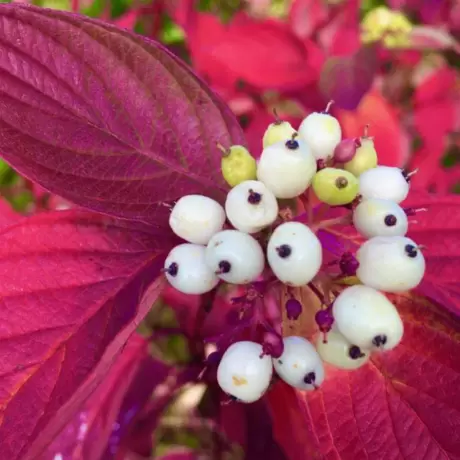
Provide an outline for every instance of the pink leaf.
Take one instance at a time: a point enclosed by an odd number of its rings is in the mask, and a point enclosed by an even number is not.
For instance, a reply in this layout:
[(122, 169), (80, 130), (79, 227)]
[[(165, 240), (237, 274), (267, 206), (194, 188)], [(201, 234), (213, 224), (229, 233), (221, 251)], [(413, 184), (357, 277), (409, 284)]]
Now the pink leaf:
[(179, 60), (159, 44), (102, 22), (68, 13), (20, 5), (1, 4), (0, 17), (3, 26), (0, 32), (0, 67), (1, 110), (0, 127), (0, 149), (5, 159), (27, 177), (70, 201), (103, 213), (162, 226), (167, 226), (168, 210), (160, 203), (173, 200), (185, 193), (204, 193), (220, 199), (224, 197), (226, 186), (220, 172), (220, 155), (215, 144), (244, 143), (243, 134), (235, 118), (221, 100)]
[(416, 49), (425, 50), (438, 50), (453, 49), (456, 53), (460, 53), (460, 44), (449, 32), (444, 30), (439, 27), (421, 26), (417, 26), (412, 29), (409, 39), (410, 38), (411, 47)]
[(293, 31), (299, 38), (304, 39), (310, 36), (315, 30), (319, 26), (328, 19), (328, 10), (324, 2), (315, 0), (294, 0), (290, 9), (288, 18), (290, 26)]
[(101, 381), (128, 338), (148, 311), (163, 285), (162, 277), (155, 281), (162, 266), (163, 255), (171, 243), (158, 235), (134, 230), (127, 232), (123, 225), (111, 219), (75, 211), (65, 211), (57, 213), (39, 214), (0, 231), (0, 272), (1, 278), (0, 339), (0, 353), (3, 358), (0, 364), (0, 458), (28, 460), (35, 458), (54, 437)]
[(20, 220), (22, 216), (14, 211), (9, 203), (4, 199), (0, 197), (0, 228), (5, 226), (10, 225)]

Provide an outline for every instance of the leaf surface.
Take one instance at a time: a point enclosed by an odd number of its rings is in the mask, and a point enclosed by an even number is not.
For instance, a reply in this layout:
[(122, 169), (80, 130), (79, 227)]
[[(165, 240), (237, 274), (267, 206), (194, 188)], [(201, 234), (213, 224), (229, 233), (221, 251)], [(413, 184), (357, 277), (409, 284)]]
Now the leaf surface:
[(166, 227), (169, 211), (160, 203), (173, 200), (186, 193), (201, 193), (223, 199), (226, 187), (220, 172), (220, 156), (216, 144), (244, 143), (243, 133), (236, 119), (222, 101), (178, 59), (157, 43), (97, 20), (62, 12), (15, 4), (1, 4), (0, 12), (0, 151), (4, 158), (23, 174), (53, 192), (79, 205), (110, 215)]
[(108, 370), (128, 339), (159, 294), (163, 284), (162, 278), (157, 278), (170, 242), (156, 235), (132, 230), (128, 233), (124, 225), (109, 218), (76, 211), (62, 211), (36, 215), (0, 231), (0, 325), (0, 458), (28, 460), (35, 458), (58, 433), (105, 376)]

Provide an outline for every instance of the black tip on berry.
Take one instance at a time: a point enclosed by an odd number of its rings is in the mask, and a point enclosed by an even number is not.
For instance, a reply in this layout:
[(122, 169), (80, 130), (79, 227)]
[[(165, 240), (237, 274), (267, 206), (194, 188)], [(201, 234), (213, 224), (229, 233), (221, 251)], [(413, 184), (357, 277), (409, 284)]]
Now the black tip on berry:
[(169, 275), (174, 277), (177, 276), (179, 268), (178, 264), (174, 262), (172, 262), (164, 271), (169, 274)]
[(262, 198), (262, 194), (258, 193), (251, 189), (249, 189), (249, 192), (247, 201), (251, 204), (258, 204), (261, 202)]
[(358, 346), (357, 346), (354, 345), (349, 348), (349, 354), (350, 358), (354, 360), (364, 357), (365, 355)]
[(347, 187), (348, 185), (348, 181), (345, 177), (341, 176), (336, 179), (335, 184), (338, 189), (342, 189)]
[(306, 374), (303, 380), (304, 380), (304, 383), (311, 385), (315, 385), (316, 375), (314, 372), (309, 372), (311, 373)]
[(299, 144), (297, 140), (293, 139), (289, 139), (285, 144), (286, 147), (290, 150), (295, 150), (299, 148)]
[(385, 217), (384, 222), (386, 226), (387, 226), (391, 227), (396, 225), (397, 221), (397, 220), (396, 216), (390, 214), (386, 216)]
[(412, 258), (416, 258), (418, 254), (417, 248), (413, 245), (409, 244), (405, 246), (405, 251), (408, 257)]
[(222, 274), (229, 273), (231, 269), (231, 263), (225, 260), (221, 260), (218, 265), (219, 269), (217, 273)]
[(292, 252), (292, 248), (288, 245), (286, 244), (284, 244), (276, 248), (277, 254), (278, 252), (279, 257), (284, 258), (286, 258), (290, 256)]
[(373, 345), (377, 346), (375, 347), (380, 347), (386, 344), (387, 340), (387, 336), (385, 335), (380, 335), (375, 337), (374, 337), (372, 341)]

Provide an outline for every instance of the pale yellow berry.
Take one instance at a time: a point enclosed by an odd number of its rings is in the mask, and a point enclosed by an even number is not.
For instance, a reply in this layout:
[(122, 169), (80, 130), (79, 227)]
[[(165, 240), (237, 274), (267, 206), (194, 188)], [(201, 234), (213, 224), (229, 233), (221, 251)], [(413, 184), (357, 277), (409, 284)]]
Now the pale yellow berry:
[(223, 151), (224, 155), (221, 161), (221, 166), (222, 174), (226, 182), (232, 187), (233, 187), (247, 180), (255, 180), (257, 176), (257, 166), (256, 161), (245, 147), (238, 145), (231, 146), (228, 150), (219, 145), (218, 147)]
[(344, 205), (352, 202), (358, 194), (359, 188), (359, 181), (354, 175), (347, 171), (335, 168), (325, 168), (316, 173), (312, 183), (313, 190), (320, 201), (332, 206)]
[(364, 172), (368, 170), (376, 167), (378, 163), (377, 153), (375, 149), (374, 143), (372, 138), (368, 137), (364, 137), (360, 139), (361, 145), (356, 151), (355, 155), (352, 160), (344, 164), (344, 169), (349, 172), (358, 177)]
[(267, 147), (282, 141), (286, 141), (292, 138), (293, 134), (297, 132), (296, 131), (289, 122), (280, 120), (278, 120), (273, 123), (269, 125), (263, 137), (263, 148)]

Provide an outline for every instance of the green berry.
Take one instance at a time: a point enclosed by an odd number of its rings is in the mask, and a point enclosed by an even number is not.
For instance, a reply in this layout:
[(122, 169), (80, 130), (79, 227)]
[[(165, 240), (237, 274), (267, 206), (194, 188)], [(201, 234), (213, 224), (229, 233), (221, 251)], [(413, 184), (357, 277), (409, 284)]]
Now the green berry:
[(223, 151), (224, 155), (221, 162), (222, 175), (228, 184), (233, 187), (247, 180), (255, 180), (257, 176), (257, 166), (256, 161), (245, 147), (238, 145), (231, 146), (228, 150), (219, 145), (218, 147)]
[(316, 173), (315, 177), (313, 179), (312, 186), (315, 193), (319, 200), (329, 205), (334, 206), (349, 204), (355, 199), (358, 194), (359, 188), (359, 181), (354, 175), (347, 171), (335, 168), (325, 168)]
[(364, 132), (364, 136), (360, 138), (360, 145), (352, 159), (344, 164), (344, 169), (348, 171), (357, 177), (359, 177), (363, 173), (368, 170), (376, 167), (378, 163), (378, 159), (373, 140), (373, 138), (368, 136), (369, 125), (366, 125)]
[(296, 131), (289, 122), (280, 120), (278, 120), (273, 123), (269, 125), (263, 137), (263, 148), (266, 148), (281, 141), (285, 141), (292, 138), (293, 134), (297, 132)]

